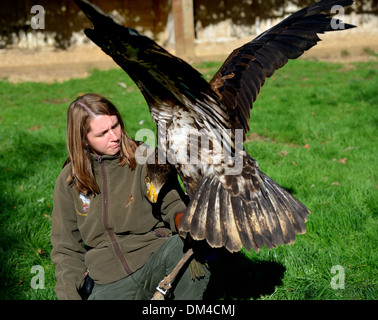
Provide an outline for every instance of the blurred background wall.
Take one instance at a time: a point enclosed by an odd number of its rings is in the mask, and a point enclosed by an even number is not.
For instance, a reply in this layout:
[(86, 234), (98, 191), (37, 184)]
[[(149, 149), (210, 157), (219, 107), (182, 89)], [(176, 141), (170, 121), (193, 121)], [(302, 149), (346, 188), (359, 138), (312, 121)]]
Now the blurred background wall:
[[(136, 0), (91, 0), (115, 20), (122, 24), (135, 29), (152, 38), (168, 48), (175, 45), (175, 29), (174, 24), (175, 18), (173, 2), (180, 6), (190, 5), (190, 10), (184, 8), (183, 18), (190, 20), (191, 24), (183, 24), (184, 28), (190, 28), (193, 35), (193, 41), (199, 43), (203, 42), (224, 41), (256, 35), (273, 25), (289, 14), (301, 8), (314, 3), (316, 0)], [(72, 0), (0, 0), (0, 50), (12, 47), (25, 48), (33, 48), (47, 46), (58, 48), (67, 48), (71, 46), (84, 44), (89, 42), (82, 31), (85, 28), (90, 28), (91, 24)], [(355, 0), (355, 4), (346, 11), (348, 22), (359, 25), (359, 30), (364, 29), (368, 32), (378, 32), (378, 0)], [(45, 29), (32, 29), (31, 24), (32, 15), (31, 8), (35, 5), (43, 6), (45, 13)]]

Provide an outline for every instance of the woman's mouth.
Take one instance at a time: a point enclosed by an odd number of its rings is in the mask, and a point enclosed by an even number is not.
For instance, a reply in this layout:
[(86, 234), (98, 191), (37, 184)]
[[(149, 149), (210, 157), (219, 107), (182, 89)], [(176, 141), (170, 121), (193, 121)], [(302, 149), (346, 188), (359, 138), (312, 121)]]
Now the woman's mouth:
[(120, 144), (118, 143), (120, 142), (117, 143), (110, 146), (110, 149), (114, 149), (118, 148)]

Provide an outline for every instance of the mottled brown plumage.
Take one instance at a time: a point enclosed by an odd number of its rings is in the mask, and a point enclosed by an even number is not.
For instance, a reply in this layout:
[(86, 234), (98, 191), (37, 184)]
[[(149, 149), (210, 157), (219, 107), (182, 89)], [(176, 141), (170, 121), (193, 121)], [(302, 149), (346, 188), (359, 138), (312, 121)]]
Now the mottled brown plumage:
[(146, 168), (145, 177), (145, 181), (147, 188), (147, 196), (149, 200), (153, 203), (157, 203), (159, 194), (162, 189), (167, 181), (171, 181), (171, 179), (175, 179), (177, 177), (177, 173), (175, 169), (172, 165), (168, 163), (164, 164), (160, 164), (158, 161), (158, 149), (156, 149), (153, 155), (156, 161), (149, 163), (147, 163)]
[[(175, 167), (191, 200), (179, 226), (182, 234), (190, 233), (194, 240), (206, 240), (211, 247), (225, 247), (232, 252), (238, 251), (243, 247), (257, 251), (265, 246), (271, 248), (281, 244), (289, 244), (295, 242), (295, 234), (303, 234), (306, 230), (305, 224), (309, 210), (288, 192), (260, 170), (256, 161), (247, 153), (242, 144), (250, 127), (250, 111), (266, 79), (291, 59), (297, 58), (320, 40), (316, 34), (332, 31), (331, 22), (333, 18), (329, 13), (333, 5), (346, 6), (353, 4), (353, 0), (324, 0), (295, 13), (232, 53), (209, 83), (193, 68), (182, 60), (172, 55), (150, 39), (129, 28), (118, 25), (96, 8), (85, 1), (76, 0), (78, 4), (93, 23), (94, 29), (84, 30), (88, 37), (98, 45), (132, 78), (146, 99), (152, 116), (158, 127), (158, 138), (160, 150)], [(197, 150), (200, 163), (192, 163), (187, 142), (197, 139), (202, 147), (208, 139), (211, 147)], [(229, 148), (232, 162), (227, 160), (220, 151), (224, 147)], [(345, 23), (344, 29), (354, 27)]]

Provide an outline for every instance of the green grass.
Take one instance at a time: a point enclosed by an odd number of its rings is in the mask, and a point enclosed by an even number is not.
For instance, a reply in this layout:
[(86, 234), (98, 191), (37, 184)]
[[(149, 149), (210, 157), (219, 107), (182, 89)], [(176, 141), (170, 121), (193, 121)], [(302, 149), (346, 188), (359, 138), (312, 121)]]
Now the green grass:
[[(344, 65), (299, 60), (291, 62), (266, 82), (252, 112), (250, 136), (244, 146), (259, 163), (262, 170), (290, 191), (312, 211), (307, 224), (308, 233), (298, 236), (294, 245), (262, 250), (258, 254), (245, 252), (234, 256), (232, 271), (243, 270), (244, 290), (231, 289), (222, 295), (219, 291), (217, 298), (273, 299), (377, 299), (377, 239), (378, 185), (377, 168), (378, 65), (374, 62)], [(65, 131), (66, 111), (69, 104), (80, 93), (96, 92), (110, 98), (119, 108), (126, 122), (127, 131), (133, 138), (139, 128), (154, 128), (146, 103), (134, 84), (121, 70), (95, 71), (86, 79), (74, 79), (60, 84), (28, 83), (12, 84), (3, 79), (0, 86), (0, 299), (55, 299), (54, 267), (50, 259), (51, 246), (49, 238), (54, 184), (67, 155), (65, 147)], [(31, 289), (31, 268), (35, 265), (43, 266), (45, 273), (45, 289)], [(345, 274), (345, 289), (331, 289), (332, 276), (331, 268), (337, 265), (343, 266)], [(216, 71), (220, 64), (213, 62), (197, 66), (208, 78)], [(116, 82), (124, 82), (128, 88), (120, 87)]]

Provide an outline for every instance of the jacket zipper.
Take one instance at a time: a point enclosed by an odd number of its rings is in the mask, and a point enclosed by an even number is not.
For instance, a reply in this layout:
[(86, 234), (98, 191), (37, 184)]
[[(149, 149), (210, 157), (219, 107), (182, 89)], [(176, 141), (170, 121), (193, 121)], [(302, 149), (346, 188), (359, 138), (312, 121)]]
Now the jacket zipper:
[(113, 231), (109, 226), (108, 219), (108, 198), (107, 177), (105, 167), (105, 165), (103, 161), (101, 156), (98, 156), (97, 160), (100, 164), (103, 181), (103, 221), (104, 227), (108, 234), (112, 242), (113, 248), (125, 271), (128, 275), (132, 273), (132, 271), (129, 266), (122, 252), (119, 244), (116, 239), (116, 237)]

